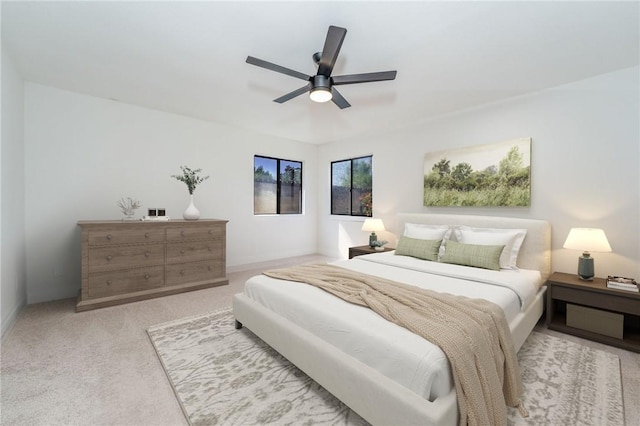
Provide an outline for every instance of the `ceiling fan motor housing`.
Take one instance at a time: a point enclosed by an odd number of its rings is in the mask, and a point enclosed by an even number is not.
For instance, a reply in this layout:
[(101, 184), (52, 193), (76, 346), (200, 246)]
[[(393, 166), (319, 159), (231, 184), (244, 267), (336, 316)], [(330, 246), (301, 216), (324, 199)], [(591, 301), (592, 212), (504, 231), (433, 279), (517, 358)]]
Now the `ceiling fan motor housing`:
[(312, 77), (312, 85), (313, 89), (317, 89), (322, 88), (326, 90), (330, 90), (330, 78), (324, 75), (319, 74)]

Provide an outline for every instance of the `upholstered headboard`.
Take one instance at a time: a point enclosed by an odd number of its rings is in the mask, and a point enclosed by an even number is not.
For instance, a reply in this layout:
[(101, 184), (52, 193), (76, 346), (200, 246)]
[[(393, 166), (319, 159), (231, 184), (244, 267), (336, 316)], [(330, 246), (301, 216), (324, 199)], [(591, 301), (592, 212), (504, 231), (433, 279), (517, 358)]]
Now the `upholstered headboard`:
[(551, 272), (551, 227), (549, 222), (541, 220), (505, 217), (444, 214), (399, 213), (398, 218), (398, 226), (397, 233), (398, 237), (403, 235), (405, 223), (412, 223), (442, 225), (464, 225), (474, 227), (509, 229), (527, 229), (527, 233), (520, 250), (517, 262), (518, 267), (525, 269), (540, 270), (543, 280), (547, 279)]

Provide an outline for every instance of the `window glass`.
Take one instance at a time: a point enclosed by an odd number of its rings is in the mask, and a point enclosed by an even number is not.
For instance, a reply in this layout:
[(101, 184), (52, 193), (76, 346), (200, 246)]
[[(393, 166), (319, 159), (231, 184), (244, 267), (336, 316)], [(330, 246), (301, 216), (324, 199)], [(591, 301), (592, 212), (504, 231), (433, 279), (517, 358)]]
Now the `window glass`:
[(284, 160), (280, 160), (280, 194), (279, 201), (280, 205), (279, 214), (300, 214), (302, 211), (302, 163), (293, 161)]
[(371, 157), (362, 157), (364, 158), (354, 159), (352, 163), (352, 214), (357, 215), (371, 217), (372, 215), (372, 176)]
[(254, 156), (254, 214), (258, 215), (269, 214), (302, 214), (302, 162), (259, 156)]
[(351, 214), (351, 160), (332, 162), (332, 177), (331, 202), (332, 214), (345, 215)]
[(331, 214), (338, 215), (347, 215), (372, 217), (372, 156), (363, 157), (345, 160), (337, 161), (331, 163)]

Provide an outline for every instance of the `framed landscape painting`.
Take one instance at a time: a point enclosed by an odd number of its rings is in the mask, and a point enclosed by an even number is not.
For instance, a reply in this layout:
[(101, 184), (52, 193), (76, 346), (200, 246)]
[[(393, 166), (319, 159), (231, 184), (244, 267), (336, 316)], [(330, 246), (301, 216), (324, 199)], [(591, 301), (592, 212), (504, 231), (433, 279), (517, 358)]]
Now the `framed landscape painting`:
[(531, 198), (531, 178), (530, 174), (531, 138), (519, 138), (511, 141), (473, 146), (451, 150), (427, 153), (424, 162), (424, 183), (423, 202), (424, 206), (471, 206), (476, 207), (499, 206), (530, 206)]

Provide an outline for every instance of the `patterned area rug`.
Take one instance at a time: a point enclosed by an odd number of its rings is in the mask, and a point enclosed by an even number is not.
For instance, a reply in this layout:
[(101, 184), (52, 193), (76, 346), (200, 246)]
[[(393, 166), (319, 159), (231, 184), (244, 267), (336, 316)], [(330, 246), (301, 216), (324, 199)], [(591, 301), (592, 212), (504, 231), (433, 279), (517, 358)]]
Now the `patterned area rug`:
[[(364, 420), (245, 328), (235, 331), (233, 317), (230, 309), (219, 312), (187, 318), (151, 327), (148, 333), (188, 420), (191, 425), (238, 425), (261, 424), (294, 425), (368, 425)], [(529, 413), (529, 418), (522, 418), (515, 409), (509, 409), (509, 425), (624, 425), (619, 359), (616, 355), (533, 331), (518, 354), (525, 387), (524, 401)]]

